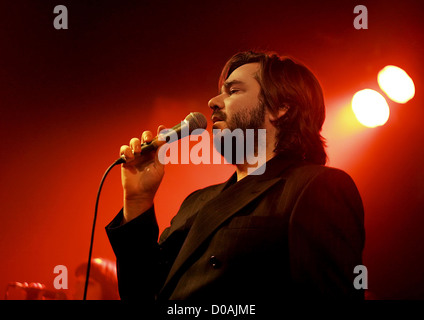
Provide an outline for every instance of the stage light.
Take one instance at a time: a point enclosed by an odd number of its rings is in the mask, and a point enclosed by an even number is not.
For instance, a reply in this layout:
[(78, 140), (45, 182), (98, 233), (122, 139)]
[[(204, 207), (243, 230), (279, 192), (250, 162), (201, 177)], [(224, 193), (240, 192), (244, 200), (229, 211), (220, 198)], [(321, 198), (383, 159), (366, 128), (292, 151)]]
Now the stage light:
[(404, 70), (398, 67), (392, 65), (388, 65), (381, 70), (378, 74), (378, 78), (377, 79), (380, 87), (387, 95), (390, 99), (398, 103), (405, 103), (414, 97), (415, 93), (415, 88), (413, 80), (409, 76)]
[(352, 101), (352, 108), (354, 113), (356, 117), (360, 123), (367, 127), (374, 127), (384, 125), (387, 121), (389, 117), (390, 112), (389, 107), (384, 97), (379, 93), (374, 90), (368, 89), (363, 90), (359, 91), (353, 96)]

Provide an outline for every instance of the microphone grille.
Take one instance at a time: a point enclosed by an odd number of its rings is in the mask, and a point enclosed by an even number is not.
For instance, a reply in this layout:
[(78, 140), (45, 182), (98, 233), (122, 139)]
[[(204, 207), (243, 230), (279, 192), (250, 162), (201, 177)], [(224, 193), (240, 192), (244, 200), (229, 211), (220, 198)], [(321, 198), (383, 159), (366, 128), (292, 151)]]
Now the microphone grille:
[(191, 132), (196, 129), (206, 129), (207, 125), (207, 121), (205, 116), (202, 113), (198, 112), (192, 112), (184, 119), (187, 120), (189, 123), (189, 128), (190, 132)]

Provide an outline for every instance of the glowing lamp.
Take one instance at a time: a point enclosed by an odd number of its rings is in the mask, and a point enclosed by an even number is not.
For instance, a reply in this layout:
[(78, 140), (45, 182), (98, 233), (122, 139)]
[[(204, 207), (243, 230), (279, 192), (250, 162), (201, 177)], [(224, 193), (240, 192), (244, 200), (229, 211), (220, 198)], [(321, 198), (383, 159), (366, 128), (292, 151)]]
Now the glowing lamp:
[(389, 117), (390, 111), (387, 102), (383, 96), (379, 93), (374, 90), (368, 89), (363, 90), (359, 91), (353, 96), (352, 101), (352, 108), (354, 113), (356, 117), (360, 123), (367, 127), (373, 127), (380, 126), (384, 125), (387, 121)]
[(390, 65), (383, 68), (378, 74), (378, 82), (380, 87), (387, 95), (390, 99), (398, 103), (405, 103), (414, 97), (415, 93), (415, 88), (413, 80), (409, 76), (404, 70), (398, 67)]

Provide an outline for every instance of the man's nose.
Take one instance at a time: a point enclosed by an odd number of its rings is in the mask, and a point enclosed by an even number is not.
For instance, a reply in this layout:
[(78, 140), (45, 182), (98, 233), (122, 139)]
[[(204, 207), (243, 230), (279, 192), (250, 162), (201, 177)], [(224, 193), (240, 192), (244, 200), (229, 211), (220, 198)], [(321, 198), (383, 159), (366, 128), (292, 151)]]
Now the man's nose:
[(224, 108), (224, 102), (222, 96), (223, 95), (218, 95), (209, 100), (208, 105), (213, 111)]

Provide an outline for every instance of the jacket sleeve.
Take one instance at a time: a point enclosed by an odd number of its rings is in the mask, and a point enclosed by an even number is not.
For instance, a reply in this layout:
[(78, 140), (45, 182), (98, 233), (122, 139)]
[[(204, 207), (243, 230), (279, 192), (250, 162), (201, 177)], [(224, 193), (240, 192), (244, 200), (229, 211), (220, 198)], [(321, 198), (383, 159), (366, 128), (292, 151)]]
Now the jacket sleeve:
[(106, 227), (106, 232), (115, 255), (117, 263), (118, 289), (122, 300), (135, 300), (149, 303), (154, 301), (164, 282), (175, 257), (184, 241), (187, 230), (184, 232), (174, 232), (174, 236), (168, 241), (164, 243), (173, 227), (175, 219), (179, 216), (182, 221), (186, 221), (185, 214), (193, 211), (187, 208), (193, 202), (195, 191), (188, 196), (183, 202), (178, 213), (171, 221), (171, 225), (162, 232), (159, 243), (158, 240), (159, 230), (155, 213), (154, 206), (139, 216), (122, 225), (123, 217), (123, 209)]
[(295, 294), (301, 297), (309, 297), (363, 299), (364, 291), (355, 289), (353, 284), (355, 276), (354, 271), (355, 266), (362, 264), (362, 254), (365, 239), (364, 220), (364, 208), (358, 191), (351, 177), (341, 170), (329, 168), (316, 176), (302, 189), (291, 214), (289, 225), (289, 240), (290, 264)]
[(117, 269), (119, 293), (122, 300), (135, 300), (148, 303), (154, 301), (156, 289), (158, 256), (159, 248), (157, 242), (159, 230), (155, 215), (154, 206), (148, 210), (129, 222), (122, 225), (123, 211), (121, 210), (118, 214), (106, 227), (106, 232), (117, 260)]

